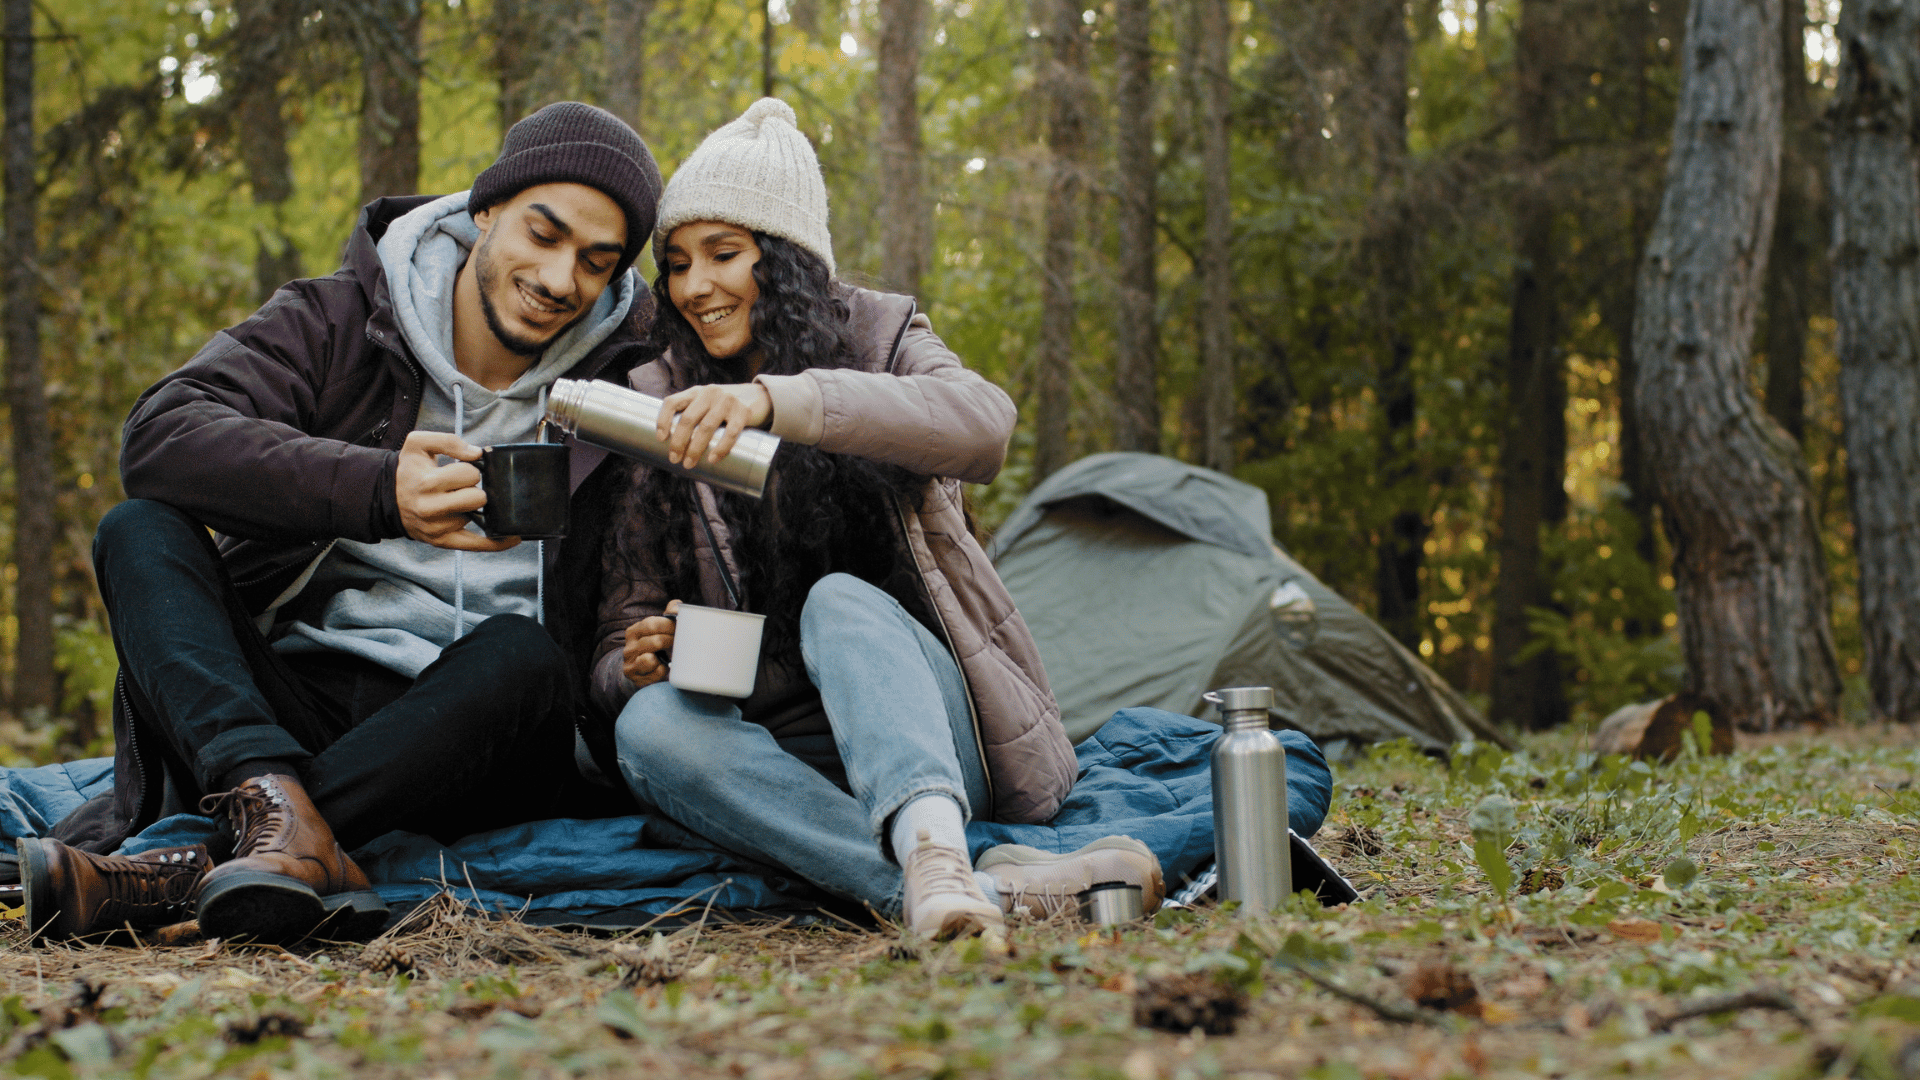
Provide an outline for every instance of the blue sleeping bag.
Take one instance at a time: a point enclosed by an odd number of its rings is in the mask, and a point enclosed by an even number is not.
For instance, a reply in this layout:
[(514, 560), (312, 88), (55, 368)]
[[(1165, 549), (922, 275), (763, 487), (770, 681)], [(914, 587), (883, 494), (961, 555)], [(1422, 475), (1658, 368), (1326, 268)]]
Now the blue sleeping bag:
[[(519, 912), (532, 923), (629, 926), (682, 907), (746, 910), (772, 915), (810, 916), (831, 898), (782, 870), (723, 851), (658, 814), (593, 820), (546, 820), (470, 835), (449, 846), (412, 833), (390, 832), (351, 854), (391, 905), (416, 903), (445, 887), (490, 910)], [(1170, 887), (1205, 866), (1214, 854), (1208, 753), (1221, 728), (1212, 723), (1155, 708), (1123, 709), (1077, 748), (1078, 779), (1055, 819), (1041, 826), (975, 822), (967, 829), (974, 858), (995, 844), (1016, 843), (1061, 853), (1114, 833), (1136, 837), (1157, 853)], [(112, 786), (110, 758), (25, 769), (0, 769), (0, 832), (8, 838), (42, 835), (68, 811)], [(1304, 837), (1318, 831), (1331, 802), (1331, 778), (1324, 756), (1305, 734), (1280, 732), (1288, 751), (1289, 824)], [(127, 842), (124, 853), (206, 841), (220, 825), (214, 818), (179, 814), (158, 822)]]

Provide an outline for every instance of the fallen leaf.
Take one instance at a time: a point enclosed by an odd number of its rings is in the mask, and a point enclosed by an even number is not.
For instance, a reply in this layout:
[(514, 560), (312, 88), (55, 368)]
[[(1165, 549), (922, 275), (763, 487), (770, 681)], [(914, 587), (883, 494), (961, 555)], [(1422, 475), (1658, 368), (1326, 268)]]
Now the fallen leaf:
[(1511, 1023), (1519, 1019), (1518, 1011), (1502, 1003), (1489, 1001), (1481, 1003), (1480, 1018), (1488, 1024), (1502, 1024)]
[(1419, 963), (1406, 977), (1404, 984), (1407, 996), (1423, 1007), (1438, 1010), (1449, 1010), (1471, 1017), (1481, 1017), (1482, 1005), (1477, 988), (1468, 972), (1442, 960)]
[(1607, 929), (1622, 940), (1640, 944), (1650, 944), (1659, 942), (1662, 938), (1662, 927), (1660, 923), (1650, 920), (1626, 918), (1617, 918), (1607, 923)]

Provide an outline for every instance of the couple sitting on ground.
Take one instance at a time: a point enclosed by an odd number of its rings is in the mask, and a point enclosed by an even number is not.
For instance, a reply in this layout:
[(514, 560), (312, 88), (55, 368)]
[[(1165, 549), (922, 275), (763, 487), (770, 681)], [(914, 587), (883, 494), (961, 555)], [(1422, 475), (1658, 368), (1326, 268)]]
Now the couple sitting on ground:
[[(1016, 421), (1012, 401), (950, 353), (910, 298), (850, 287), (836, 280), (823, 177), (790, 107), (768, 98), (707, 138), (665, 188), (641, 137), (610, 113), (578, 103), (553, 104), (517, 124), (469, 193), (383, 200), (368, 205), (334, 276), (293, 282), (141, 397), (124, 430), (125, 501), (102, 520), (93, 554), (121, 665), (114, 790), (19, 848), (30, 922), (50, 935), (152, 927), (197, 917), (209, 937), (369, 937), (388, 920), (385, 905), (346, 852), (396, 828), (444, 838), (587, 810), (582, 774), (737, 854), (776, 866), (931, 936), (993, 931), (1016, 904), (1055, 911), (1094, 881), (1128, 880), (1158, 903), (1161, 871), (1144, 844), (1115, 836), (1062, 856), (1007, 844), (969, 862), (966, 820), (1047, 821), (1075, 782), (1075, 761), (1026, 627), (972, 534), (959, 487), (994, 478)], [(755, 501), (572, 443), (572, 533), (559, 542), (492, 539), (473, 529), (480, 446), (534, 440), (546, 390), (558, 377), (620, 381), (667, 401), (660, 424), (679, 461), (722, 458), (745, 427), (769, 428), (784, 439), (764, 500)], [(757, 682), (744, 701), (681, 691), (666, 681), (678, 602), (730, 608), (722, 575), (740, 583), (745, 608), (767, 617)], [(113, 856), (124, 840), (167, 814), (191, 808), (229, 818), (231, 849), (176, 848)], [(650, 238), (659, 272), (650, 294), (632, 264)]]

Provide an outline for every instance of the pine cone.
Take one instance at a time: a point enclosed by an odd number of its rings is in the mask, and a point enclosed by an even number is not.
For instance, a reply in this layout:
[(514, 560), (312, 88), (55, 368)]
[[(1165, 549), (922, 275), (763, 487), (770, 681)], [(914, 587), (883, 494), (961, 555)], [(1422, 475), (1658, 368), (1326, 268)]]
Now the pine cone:
[(360, 956), (361, 962), (366, 969), (374, 972), (391, 971), (397, 974), (412, 973), (417, 969), (411, 951), (391, 940), (381, 939), (371, 943), (364, 948)]
[(1134, 1019), (1137, 1025), (1185, 1034), (1197, 1028), (1211, 1035), (1233, 1034), (1238, 1018), (1246, 1012), (1249, 996), (1241, 988), (1222, 982), (1208, 972), (1150, 977), (1143, 979), (1135, 994)]
[(651, 942), (644, 947), (627, 944), (616, 945), (611, 950), (614, 960), (624, 968), (620, 985), (628, 988), (660, 985), (677, 980), (683, 972), (684, 964), (674, 957), (670, 944), (663, 935), (655, 934)]

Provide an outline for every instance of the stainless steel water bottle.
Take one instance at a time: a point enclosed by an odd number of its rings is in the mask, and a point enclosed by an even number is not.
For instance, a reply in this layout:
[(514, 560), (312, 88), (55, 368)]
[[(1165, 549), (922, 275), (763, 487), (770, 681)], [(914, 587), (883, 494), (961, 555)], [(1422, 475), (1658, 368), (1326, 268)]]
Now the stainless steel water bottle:
[(782, 440), (764, 431), (750, 428), (742, 433), (726, 458), (714, 463), (703, 458), (692, 467), (668, 463), (666, 444), (657, 437), (656, 425), (662, 400), (610, 382), (560, 379), (553, 384), (546, 409), (546, 420), (564, 433), (586, 443), (744, 495), (761, 498), (772, 461)]
[(1216, 859), (1221, 901), (1240, 901), (1242, 912), (1269, 911), (1292, 894), (1285, 750), (1277, 734), (1268, 727), (1268, 714), (1274, 697), (1270, 687), (1236, 687), (1205, 694), (1205, 700), (1221, 708), (1223, 729), (1211, 753)]

